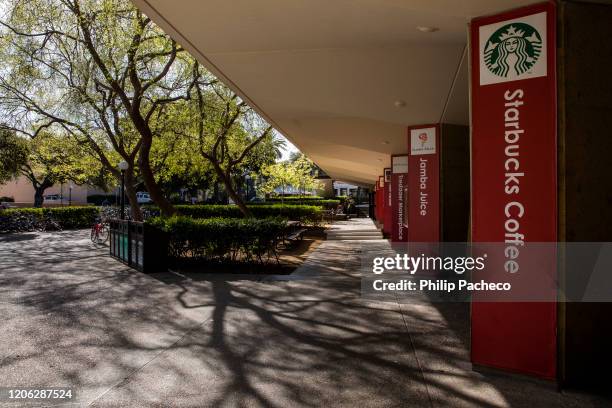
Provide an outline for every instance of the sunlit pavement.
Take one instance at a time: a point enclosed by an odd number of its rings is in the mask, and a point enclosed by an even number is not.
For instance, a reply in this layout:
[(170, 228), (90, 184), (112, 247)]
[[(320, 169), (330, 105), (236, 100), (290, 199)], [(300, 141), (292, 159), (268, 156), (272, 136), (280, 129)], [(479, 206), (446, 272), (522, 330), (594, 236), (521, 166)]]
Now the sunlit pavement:
[[(290, 277), (259, 276), (255, 277), (163, 274), (147, 275), (132, 270), (107, 256), (108, 247), (96, 247), (88, 240), (88, 231), (67, 231), (59, 233), (0, 235), (0, 330), (0, 386), (27, 387), (73, 387), (77, 396), (76, 406), (116, 407), (123, 406), (188, 407), (211, 406), (313, 407), (334, 406), (358, 407), (391, 406), (475, 406), (584, 407), (607, 406), (611, 403), (586, 394), (558, 393), (551, 385), (503, 376), (482, 375), (471, 370), (468, 351), (468, 307), (464, 304), (407, 305), (396, 302), (368, 302), (360, 297), (359, 256), (361, 245), (387, 247), (386, 241), (325, 241), (312, 253), (307, 262)], [(335, 224), (350, 230), (350, 222)], [(3, 403), (11, 408), (19, 404)]]

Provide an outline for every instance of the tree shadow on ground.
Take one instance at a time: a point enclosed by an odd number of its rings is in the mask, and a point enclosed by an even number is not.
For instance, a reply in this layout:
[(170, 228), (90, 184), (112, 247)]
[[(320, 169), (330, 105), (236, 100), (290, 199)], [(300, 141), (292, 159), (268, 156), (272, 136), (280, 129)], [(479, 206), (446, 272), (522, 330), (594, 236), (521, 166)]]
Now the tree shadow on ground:
[(297, 406), (522, 406), (561, 406), (559, 394), (519, 382), (506, 383), (477, 375), (465, 368), (466, 351), (435, 307), (366, 301), (361, 297), (359, 276), (352, 269), (358, 264), (355, 254), (337, 253), (339, 247), (321, 247), (319, 259), (309, 260), (312, 271), (291, 280), (210, 278), (181, 275), (165, 282), (131, 270), (107, 257), (104, 249), (92, 249), (88, 241), (63, 238), (46, 241), (56, 251), (35, 251), (36, 247), (18, 244), (0, 250), (0, 256), (7, 256), (0, 278), (0, 310), (4, 318), (0, 335), (0, 385), (73, 386), (79, 391), (82, 402), (94, 406), (253, 406), (274, 407)]

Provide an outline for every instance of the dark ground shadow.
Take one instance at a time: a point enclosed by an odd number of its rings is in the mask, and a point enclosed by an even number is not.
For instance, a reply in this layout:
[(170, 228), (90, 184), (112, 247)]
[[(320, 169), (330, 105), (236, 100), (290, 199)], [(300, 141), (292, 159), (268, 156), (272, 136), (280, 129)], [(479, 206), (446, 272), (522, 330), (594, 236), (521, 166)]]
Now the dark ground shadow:
[[(63, 235), (40, 250), (23, 244), (0, 248), (5, 263), (0, 275), (2, 326), (0, 332), (0, 383), (47, 386), (67, 384), (79, 389), (82, 400), (95, 406), (279, 407), (366, 406), (422, 407), (427, 406), (567, 406), (559, 393), (518, 382), (506, 382), (476, 375), (465, 368), (464, 348), (446, 334), (455, 330), (450, 322), (452, 315), (459, 321), (464, 312), (452, 307), (445, 315), (450, 324), (441, 321), (436, 307), (400, 309), (395, 303), (369, 302), (361, 297), (359, 276), (351, 272), (358, 269), (358, 252), (338, 252), (341, 246), (321, 246), (317, 259), (308, 260), (312, 269), (318, 270), (321, 276), (305, 275), (293, 280), (260, 280), (212, 278), (167, 274), (162, 278), (136, 272), (110, 259), (105, 249), (94, 249), (86, 240), (74, 241)], [(588, 399), (572, 399), (573, 406), (598, 406)]]
[(38, 237), (38, 234), (33, 232), (34, 233), (0, 233), (0, 243), (7, 242), (14, 242), (27, 241), (35, 239)]

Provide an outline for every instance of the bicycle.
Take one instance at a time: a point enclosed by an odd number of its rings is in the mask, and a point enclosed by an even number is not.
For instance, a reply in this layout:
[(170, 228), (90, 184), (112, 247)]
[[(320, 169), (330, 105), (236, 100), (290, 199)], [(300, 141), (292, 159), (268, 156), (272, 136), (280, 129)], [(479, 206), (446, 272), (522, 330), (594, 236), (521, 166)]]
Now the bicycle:
[(38, 221), (35, 227), (38, 231), (42, 232), (51, 231), (63, 231), (63, 229), (59, 223), (52, 218), (48, 216), (47, 216), (42, 219)]
[(101, 244), (107, 241), (109, 237), (109, 229), (108, 222), (102, 219), (103, 218), (98, 218), (92, 226), (90, 236), (91, 241), (95, 244)]

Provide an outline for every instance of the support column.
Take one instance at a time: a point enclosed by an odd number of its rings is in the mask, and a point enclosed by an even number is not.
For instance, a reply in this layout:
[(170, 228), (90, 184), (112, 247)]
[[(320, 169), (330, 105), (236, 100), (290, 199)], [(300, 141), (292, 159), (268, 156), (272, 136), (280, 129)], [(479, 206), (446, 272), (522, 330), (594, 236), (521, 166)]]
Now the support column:
[(384, 181), (383, 194), (383, 204), (382, 206), (384, 223), (383, 221), (383, 231), (386, 237), (391, 235), (392, 217), (392, 197), (391, 174), (391, 168), (385, 168), (384, 170), (383, 183)]
[(469, 174), (470, 164), (469, 141), (469, 126), (442, 124), (432, 125), (413, 126), (408, 129), (408, 145), (410, 150), (409, 165), (409, 189), (412, 193), (409, 197), (408, 222), (409, 242), (467, 242), (469, 237), (470, 185)]
[[(612, 138), (610, 132), (612, 126), (612, 84), (610, 68), (612, 61), (612, 5), (563, 1), (559, 7), (559, 62), (559, 228), (560, 240), (570, 242), (612, 242), (612, 168), (610, 157), (612, 150)], [(560, 378), (563, 385), (585, 388), (597, 388), (609, 392), (610, 379), (606, 372), (612, 364), (612, 303), (560, 303), (559, 324)]]
[(410, 150), (409, 165), (409, 189), (412, 193), (409, 197), (408, 225), (409, 229), (408, 234), (410, 242), (436, 242), (440, 240), (439, 171), (439, 162), (440, 128), (438, 124), (410, 127), (408, 131), (408, 142)]
[(392, 165), (391, 186), (391, 207), (392, 211), (391, 222), (391, 240), (394, 242), (408, 242), (407, 220), (408, 200), (409, 193), (408, 188), (408, 155), (403, 155), (393, 155), (391, 158)]
[(470, 208), (470, 157), (469, 126), (447, 124), (443, 123), (440, 127), (439, 163), (440, 167), (440, 234), (442, 242), (466, 242), (470, 241), (469, 230)]
[[(520, 265), (527, 266), (529, 259), (519, 255), (522, 243), (510, 243), (509, 238), (526, 242), (557, 242), (557, 236), (556, 31), (556, 8), (554, 3), (548, 2), (473, 20), (470, 27), (472, 150), (472, 241), (477, 242), (502, 242), (508, 248), (517, 249), (489, 256), (486, 269), (508, 281), (522, 277)], [(553, 302), (528, 303), (512, 302), (472, 302), (471, 356), (473, 364), (555, 380), (557, 373), (557, 304)], [(554, 261), (529, 271), (544, 276), (557, 276)]]

